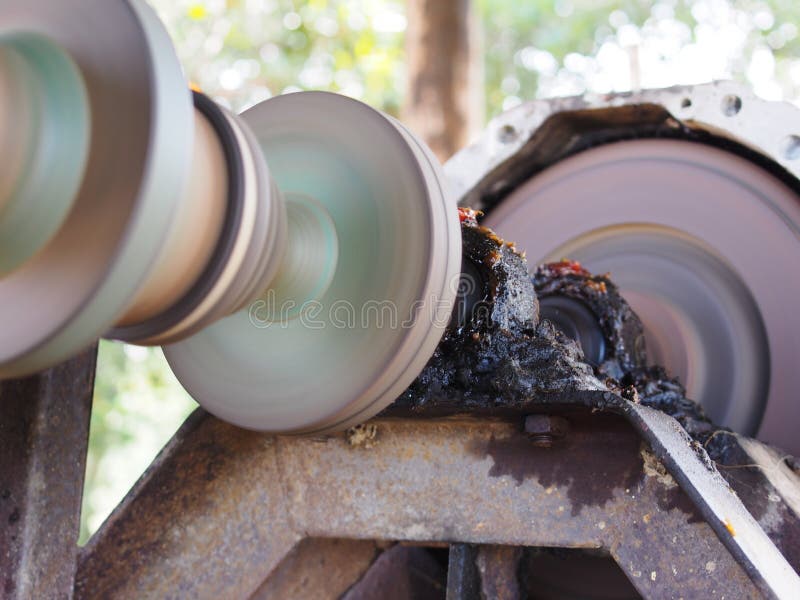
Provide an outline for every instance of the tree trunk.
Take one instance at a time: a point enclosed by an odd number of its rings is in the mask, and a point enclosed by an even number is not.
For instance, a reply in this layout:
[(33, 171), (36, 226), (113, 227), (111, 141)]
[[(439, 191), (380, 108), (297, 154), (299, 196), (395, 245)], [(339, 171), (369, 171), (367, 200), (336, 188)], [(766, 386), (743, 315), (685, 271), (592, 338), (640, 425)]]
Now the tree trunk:
[(406, 101), (402, 119), (429, 144), (440, 160), (444, 161), (467, 144), (471, 136), (482, 126), (483, 116), (482, 61), (478, 48), (477, 24), (474, 17), (472, 0), (408, 0), (407, 58), (408, 78)]

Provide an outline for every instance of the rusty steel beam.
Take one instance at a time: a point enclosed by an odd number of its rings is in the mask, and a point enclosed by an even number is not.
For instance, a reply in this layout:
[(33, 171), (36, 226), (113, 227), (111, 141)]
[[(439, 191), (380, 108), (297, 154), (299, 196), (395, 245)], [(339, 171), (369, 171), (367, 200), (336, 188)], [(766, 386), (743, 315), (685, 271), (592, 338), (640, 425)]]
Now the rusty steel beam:
[(312, 539), (308, 538), (298, 543), (255, 593), (250, 600), (281, 600), (289, 598), (314, 598), (318, 600), (337, 600), (361, 579), (383, 550), (375, 541), (330, 539)]
[(12, 599), (71, 597), (74, 584), (80, 516), (96, 358), (96, 347), (75, 359), (34, 377), (0, 383), (0, 597)]
[(520, 587), (519, 567), (524, 549), (520, 547), (483, 545), (453, 544), (450, 549), (447, 592), (446, 600), (482, 600), (486, 598), (497, 600), (519, 600), (525, 596)]
[(345, 434), (323, 438), (275, 438), (239, 430), (198, 411), (86, 547), (79, 563), (78, 597), (165, 597), (178, 594), (201, 598), (250, 596), (302, 538), (379, 539), (547, 547), (599, 548), (608, 551), (643, 597), (700, 596), (704, 598), (758, 596), (758, 590), (666, 469), (623, 419), (608, 415), (569, 414), (569, 434), (548, 448), (537, 447), (523, 431), (522, 420), (375, 420), (376, 442), (368, 447), (350, 445)]
[(454, 544), (450, 545), (447, 580), (446, 600), (481, 600), (480, 575), (477, 566), (477, 545), (463, 544)]
[(800, 578), (766, 533), (720, 474), (703, 448), (687, 434), (677, 422), (662, 412), (630, 402), (626, 408), (625, 413), (631, 423), (653, 449), (654, 454), (666, 467), (719, 538), (765, 596), (780, 598), (795, 598), (800, 587)]
[[(536, 413), (571, 410), (581, 406), (589, 410), (616, 414), (625, 418), (643, 440), (652, 448), (653, 454), (667, 469), (723, 543), (765, 595), (783, 598), (794, 598), (794, 591), (800, 588), (800, 579), (791, 561), (796, 560), (798, 544), (794, 527), (798, 502), (790, 499), (798, 496), (800, 481), (785, 464), (780, 475), (749, 480), (752, 484), (758, 481), (758, 485), (747, 492), (743, 503), (720, 473), (704, 448), (691, 438), (676, 420), (659, 410), (626, 400), (614, 393), (601, 391), (578, 391), (543, 397), (523, 397), (498, 407), (485, 406), (478, 409), (484, 417), (517, 415), (525, 418), (524, 430), (534, 445), (547, 448), (567, 433), (569, 426), (561, 417)], [(416, 418), (455, 416), (464, 412), (453, 398), (442, 401), (435, 399), (413, 407), (395, 406), (384, 412), (384, 416), (403, 416), (411, 412)], [(738, 456), (740, 460), (758, 449), (759, 445), (745, 438), (738, 438), (739, 452), (724, 452), (731, 460)], [(767, 457), (766, 473), (773, 473), (782, 461), (775, 463), (776, 457)], [(769, 497), (773, 498), (772, 510), (765, 515), (762, 506)], [(757, 519), (768, 523), (765, 528)]]
[(446, 575), (443, 569), (425, 548), (397, 545), (382, 553), (366, 573), (363, 578), (342, 596), (341, 600), (372, 600), (383, 597), (387, 600), (440, 600), (445, 597)]
[(786, 463), (791, 457), (758, 441), (746, 438), (732, 432), (720, 431), (708, 443), (722, 445), (726, 449), (715, 454), (717, 468), (736, 492), (741, 501), (796, 571), (800, 571), (800, 472)]
[(518, 579), (518, 570), (523, 551), (520, 547), (498, 546), (480, 546), (476, 562), (480, 575), (483, 598), (492, 598), (496, 600), (520, 600), (524, 597)]
[(76, 598), (155, 598), (178, 597), (207, 598), (246, 598), (254, 593), (267, 576), (304, 536), (292, 520), (287, 506), (293, 499), (287, 495), (279, 440), (243, 430), (224, 423), (198, 409), (183, 425), (127, 496), (83, 549), (79, 557), (75, 593)]

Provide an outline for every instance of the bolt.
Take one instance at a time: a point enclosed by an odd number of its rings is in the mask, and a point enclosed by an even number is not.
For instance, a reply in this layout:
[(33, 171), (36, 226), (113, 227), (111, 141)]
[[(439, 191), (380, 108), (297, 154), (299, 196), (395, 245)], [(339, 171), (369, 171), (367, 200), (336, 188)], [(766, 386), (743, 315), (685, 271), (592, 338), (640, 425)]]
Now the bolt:
[(524, 431), (530, 438), (534, 446), (545, 448), (550, 448), (556, 441), (565, 437), (569, 429), (569, 424), (567, 420), (561, 417), (548, 415), (531, 415), (526, 418), (525, 422)]

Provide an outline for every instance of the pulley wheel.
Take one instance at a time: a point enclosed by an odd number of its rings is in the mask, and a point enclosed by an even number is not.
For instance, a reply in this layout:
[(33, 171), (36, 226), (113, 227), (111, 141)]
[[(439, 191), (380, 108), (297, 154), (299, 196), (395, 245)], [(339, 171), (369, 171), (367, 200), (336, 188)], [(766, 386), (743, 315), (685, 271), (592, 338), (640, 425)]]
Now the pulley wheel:
[[(28, 66), (3, 71), (15, 90), (23, 84), (42, 111), (41, 123), (50, 134), (34, 139), (35, 153), (24, 158), (30, 163), (20, 173), (36, 172), (52, 154), (75, 152), (80, 160), (58, 163), (70, 171), (53, 173), (63, 190), (56, 197), (58, 214), (34, 218), (35, 230), (46, 243), (33, 255), (0, 278), (0, 378), (30, 374), (72, 356), (102, 336), (125, 311), (164, 250), (164, 244), (173, 223), (176, 201), (182, 197), (192, 154), (193, 110), (190, 95), (168, 36), (152, 9), (142, 0), (113, 1), (99, 0), (27, 0), (0, 4), (0, 48), (4, 57), (27, 50)], [(77, 107), (73, 123), (56, 108)], [(12, 109), (25, 104), (14, 95)], [(16, 202), (15, 196), (5, 196), (8, 205)]]
[(281, 290), (265, 289), (260, 299), (187, 340), (165, 348), (166, 357), (182, 384), (202, 406), (225, 420), (250, 429), (275, 432), (320, 432), (338, 429), (366, 420), (393, 401), (416, 377), (433, 352), (450, 318), (458, 285), (461, 259), (460, 231), (455, 203), (447, 198), (439, 168), (424, 149), (400, 124), (359, 102), (332, 94), (312, 92), (275, 97), (243, 114), (243, 118), (260, 143), (271, 173), (288, 204), (290, 249), (299, 235), (304, 241), (295, 248), (305, 256), (292, 258), (298, 265), (311, 264), (317, 285), (309, 285), (285, 272), (279, 275)]
[(686, 385), (689, 397), (699, 400), (716, 423), (800, 453), (796, 429), (800, 419), (800, 403), (796, 399), (800, 373), (795, 364), (800, 341), (800, 318), (794, 306), (800, 296), (800, 279), (795, 275), (800, 259), (800, 200), (794, 191), (762, 168), (737, 155), (709, 146), (677, 140), (638, 140), (605, 145), (564, 160), (521, 185), (488, 216), (485, 223), (526, 250), (530, 265), (566, 258), (577, 260), (592, 272), (608, 272), (644, 322), (650, 362), (663, 364)]

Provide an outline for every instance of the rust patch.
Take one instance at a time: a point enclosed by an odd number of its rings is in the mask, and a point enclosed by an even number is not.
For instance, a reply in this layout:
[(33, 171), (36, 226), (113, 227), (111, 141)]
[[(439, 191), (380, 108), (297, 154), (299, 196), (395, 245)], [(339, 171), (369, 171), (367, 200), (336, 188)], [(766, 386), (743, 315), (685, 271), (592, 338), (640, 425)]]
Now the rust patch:
[(0, 586), (0, 596), (12, 598), (71, 597), (74, 581), (81, 500), (93, 386), (96, 350), (92, 349), (65, 363), (35, 376), (0, 383)]
[(374, 447), (378, 442), (378, 426), (369, 423), (362, 424), (352, 427), (345, 432), (345, 436), (347, 441), (351, 447), (369, 449)]

